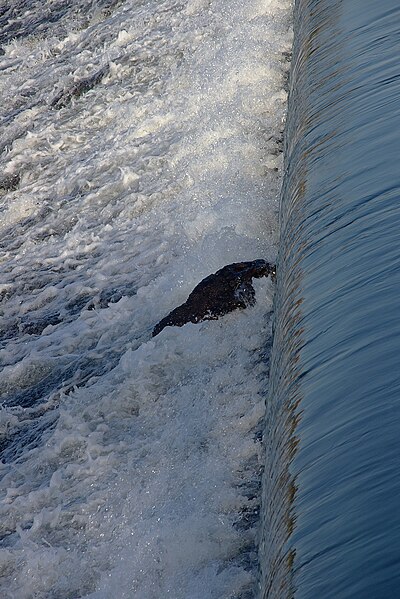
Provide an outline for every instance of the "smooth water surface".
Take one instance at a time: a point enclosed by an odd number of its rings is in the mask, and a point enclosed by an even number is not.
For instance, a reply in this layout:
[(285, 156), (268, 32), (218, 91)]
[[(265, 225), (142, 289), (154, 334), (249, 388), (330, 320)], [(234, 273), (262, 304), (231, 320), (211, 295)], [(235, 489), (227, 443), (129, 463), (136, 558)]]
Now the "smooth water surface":
[(267, 411), (267, 457), (264, 496), (263, 597), (390, 599), (399, 595), (400, 531), (400, 329), (399, 306), (400, 272), (400, 101), (400, 8), (397, 0), (356, 0), (349, 2), (329, 0), (299, 0), (296, 7), (294, 48), (286, 140), (286, 172), (281, 217), (281, 241), (271, 396)]

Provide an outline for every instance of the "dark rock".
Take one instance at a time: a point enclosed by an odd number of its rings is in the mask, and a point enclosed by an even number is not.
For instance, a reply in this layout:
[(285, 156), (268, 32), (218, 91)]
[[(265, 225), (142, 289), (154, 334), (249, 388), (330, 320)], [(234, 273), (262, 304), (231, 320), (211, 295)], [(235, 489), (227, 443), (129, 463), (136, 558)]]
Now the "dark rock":
[(172, 311), (155, 326), (152, 333), (153, 337), (157, 335), (167, 326), (182, 326), (189, 322), (196, 323), (206, 320), (216, 319), (238, 308), (242, 309), (255, 304), (255, 291), (252, 285), (252, 279), (270, 275), (275, 277), (275, 267), (264, 260), (260, 259), (253, 261), (236, 263), (228, 265), (202, 280), (194, 289), (189, 296), (186, 302)]

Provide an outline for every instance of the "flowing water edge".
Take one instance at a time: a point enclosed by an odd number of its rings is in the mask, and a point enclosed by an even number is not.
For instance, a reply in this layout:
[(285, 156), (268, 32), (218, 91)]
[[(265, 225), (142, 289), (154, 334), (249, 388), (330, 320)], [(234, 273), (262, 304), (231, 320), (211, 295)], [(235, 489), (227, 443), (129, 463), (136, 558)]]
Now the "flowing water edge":
[(257, 544), (261, 478), (264, 463), (262, 434), (271, 338), (272, 284), (264, 279), (256, 282), (257, 305), (215, 321), (165, 330), (154, 341), (149, 337), (156, 322), (182, 301), (203, 277), (231, 262), (262, 257), (273, 262), (276, 253), (278, 204), (282, 175), (282, 135), (286, 106), (286, 85), (292, 39), (292, 3), (288, 0), (237, 0), (26, 2), (22, 0), (0, 8), (1, 168), (0, 185), (1, 305), (0, 387), (1, 505), (0, 590), (5, 599), (149, 598), (249, 598), (257, 595), (258, 573)]
[(399, 173), (400, 83), (399, 69), (400, 31), (400, 8), (398, 0), (296, 0), (294, 15), (294, 39), (285, 140), (285, 173), (281, 205), (277, 287), (274, 302), (274, 340), (271, 358), (271, 378), (265, 418), (266, 471), (264, 479), (260, 555), (263, 599), (393, 599), (399, 595), (400, 529), (400, 471), (399, 448), (400, 422), (400, 324), (398, 304), (400, 281), (400, 177)]

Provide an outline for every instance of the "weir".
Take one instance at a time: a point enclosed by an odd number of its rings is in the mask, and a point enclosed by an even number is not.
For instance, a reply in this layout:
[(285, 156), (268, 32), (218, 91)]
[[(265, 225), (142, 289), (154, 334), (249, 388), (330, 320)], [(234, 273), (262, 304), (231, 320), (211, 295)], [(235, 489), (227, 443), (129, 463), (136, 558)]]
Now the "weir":
[(265, 436), (266, 460), (263, 495), (261, 554), (261, 597), (266, 598), (345, 599), (393, 598), (398, 594), (400, 551), (400, 323), (398, 305), (400, 282), (400, 171), (399, 167), (400, 83), (398, 60), (400, 45), (400, 8), (397, 0), (297, 0), (295, 10), (295, 34), (286, 135), (286, 166), (281, 209), (281, 233), (275, 313), (275, 332), (272, 362), (270, 396), (267, 403)]

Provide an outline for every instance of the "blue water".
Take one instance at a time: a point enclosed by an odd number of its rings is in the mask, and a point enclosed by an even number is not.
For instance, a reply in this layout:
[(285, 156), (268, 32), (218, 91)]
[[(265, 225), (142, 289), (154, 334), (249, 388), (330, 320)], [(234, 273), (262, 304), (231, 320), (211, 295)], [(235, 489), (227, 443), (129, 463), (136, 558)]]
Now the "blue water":
[(400, 74), (398, 61), (400, 46), (400, 9), (397, 0), (372, 1), (298, 0), (295, 12), (295, 36), (286, 137), (286, 170), (281, 212), (281, 231), (271, 393), (267, 408), (266, 431), (267, 447), (263, 513), (262, 576), (263, 597), (390, 599), (399, 595), (400, 529), (400, 468), (399, 449), (400, 427), (400, 324), (398, 302), (400, 283), (400, 139)]

